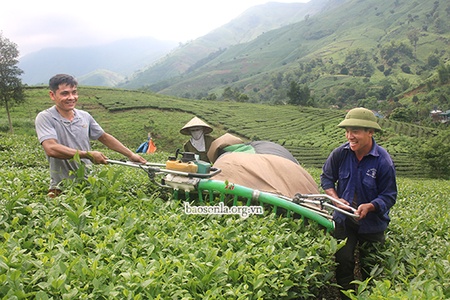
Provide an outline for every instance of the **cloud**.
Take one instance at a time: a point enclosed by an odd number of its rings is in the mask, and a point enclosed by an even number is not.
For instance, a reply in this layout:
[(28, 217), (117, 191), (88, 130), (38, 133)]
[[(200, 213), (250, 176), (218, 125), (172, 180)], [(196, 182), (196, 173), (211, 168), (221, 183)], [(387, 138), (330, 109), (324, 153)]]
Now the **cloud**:
[(30, 18), (17, 27), (11, 32), (14, 36), (13, 42), (19, 45), (19, 49), (23, 49), (27, 52), (34, 51), (47, 47), (73, 47), (90, 45), (103, 42), (100, 35), (74, 18), (55, 18), (49, 19), (44, 16), (40, 16), (38, 17)]
[[(26, 0), (16, 0), (3, 2), (0, 12), (0, 29), (5, 37), (17, 44), (22, 55), (47, 47), (72, 47), (102, 44), (119, 39), (145, 36), (165, 40), (184, 42), (197, 38), (227, 23), (250, 7), (268, 2), (264, 0), (173, 0), (169, 1), (157, 0), (104, 1), (100, 0), (79, 0), (75, 2), (64, 2), (53, 0), (30, 1)], [(286, 0), (280, 2), (306, 2), (309, 0)]]

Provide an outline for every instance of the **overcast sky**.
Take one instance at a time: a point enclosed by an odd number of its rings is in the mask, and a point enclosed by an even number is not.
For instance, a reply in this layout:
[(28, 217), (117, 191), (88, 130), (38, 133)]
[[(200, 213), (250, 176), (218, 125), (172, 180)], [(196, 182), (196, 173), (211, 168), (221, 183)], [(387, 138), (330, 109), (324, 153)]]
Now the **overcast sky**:
[(53, 0), (5, 0), (0, 5), (0, 30), (4, 37), (17, 44), (21, 56), (47, 47), (73, 47), (99, 44), (129, 37), (152, 37), (162, 40), (184, 42), (195, 39), (229, 22), (250, 7), (269, 2), (306, 2), (310, 0), (281, 0), (277, 1), (259, 0), (130, 0), (126, 1), (82, 0), (67, 1)]

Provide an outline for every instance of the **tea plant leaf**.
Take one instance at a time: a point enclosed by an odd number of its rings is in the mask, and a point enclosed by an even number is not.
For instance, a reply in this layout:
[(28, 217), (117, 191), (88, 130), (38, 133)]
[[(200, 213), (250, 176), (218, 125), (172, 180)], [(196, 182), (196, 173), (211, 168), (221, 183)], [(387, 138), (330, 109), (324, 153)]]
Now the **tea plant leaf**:
[[(343, 245), (314, 223), (306, 224), (301, 220), (263, 215), (243, 219), (231, 216), (197, 216), (184, 214), (182, 202), (171, 199), (171, 194), (157, 190), (139, 170), (124, 170), (109, 166), (94, 167), (89, 180), (68, 182), (64, 195), (55, 199), (45, 197), (48, 186), (48, 167), (38, 143), (32, 145), (19, 137), (17, 141), (7, 138), (8, 147), (20, 142), (31, 164), (10, 167), (18, 156), (6, 150), (0, 151), (0, 157), (6, 159), (0, 163), (0, 298), (8, 299), (16, 297), (43, 299), (114, 299), (127, 297), (131, 299), (168, 299), (173, 298), (200, 299), (315, 299), (332, 287), (335, 267), (334, 254)], [(398, 177), (399, 197), (390, 214), (391, 218), (385, 245), (367, 257), (372, 266), (370, 282), (361, 281), (356, 291), (351, 292), (352, 298), (367, 299), (450, 299), (450, 287), (447, 278), (450, 278), (450, 243), (449, 239), (450, 221), (448, 202), (449, 181)], [(307, 169), (318, 182), (321, 169)]]

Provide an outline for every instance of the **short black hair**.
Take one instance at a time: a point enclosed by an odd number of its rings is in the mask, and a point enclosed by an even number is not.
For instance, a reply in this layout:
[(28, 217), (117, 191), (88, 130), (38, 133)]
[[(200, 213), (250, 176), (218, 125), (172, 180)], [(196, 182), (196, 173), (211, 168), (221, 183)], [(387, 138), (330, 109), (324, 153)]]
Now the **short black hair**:
[(60, 84), (61, 85), (62, 84), (72, 86), (70, 87), (78, 86), (78, 82), (73, 76), (66, 74), (58, 74), (54, 76), (49, 80), (49, 86), (50, 90), (54, 92), (58, 90)]

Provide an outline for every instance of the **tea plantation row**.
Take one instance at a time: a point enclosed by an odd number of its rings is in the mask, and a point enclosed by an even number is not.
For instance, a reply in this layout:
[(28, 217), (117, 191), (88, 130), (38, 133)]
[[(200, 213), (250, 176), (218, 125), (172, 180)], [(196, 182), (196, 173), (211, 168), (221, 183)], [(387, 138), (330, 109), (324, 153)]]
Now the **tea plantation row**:
[[(64, 195), (56, 199), (49, 199), (45, 197), (49, 176), (45, 156), (37, 141), (25, 135), (0, 135), (1, 142), (0, 153), (0, 299), (268, 299), (322, 299), (337, 294), (333, 282), (334, 267), (333, 254), (340, 245), (314, 223), (306, 224), (299, 220), (276, 217), (267, 210), (265, 216), (252, 216), (245, 219), (235, 216), (205, 216), (184, 214), (182, 202), (171, 199), (171, 192), (152, 185), (143, 171), (119, 166), (96, 166), (87, 181), (70, 182)], [(450, 215), (448, 204), (449, 181), (398, 177), (399, 198), (391, 213), (392, 221), (388, 231), (386, 245), (370, 258), (375, 264), (370, 281), (360, 282), (358, 290), (353, 293), (355, 299), (450, 299), (450, 241), (448, 233), (450, 229)], [(169, 154), (164, 152), (145, 156), (151, 161), (163, 161)], [(320, 169), (307, 169), (318, 183)], [(115, 153), (105, 152), (112, 158), (120, 159)]]
[[(308, 108), (292, 106), (274, 106), (245, 103), (189, 100), (135, 91), (102, 88), (80, 87), (79, 107), (88, 110), (106, 130), (112, 133), (131, 148), (135, 148), (146, 139), (148, 132), (152, 134), (153, 139), (160, 150), (172, 152), (181, 147), (187, 138), (179, 133), (179, 129), (195, 115), (203, 119), (214, 127), (213, 135), (217, 137), (226, 132), (230, 132), (247, 140), (269, 140), (285, 145), (305, 167), (320, 167), (332, 149), (345, 141), (344, 131), (336, 127), (345, 115), (345, 111)], [(424, 177), (424, 169), (411, 154), (410, 147), (416, 143), (417, 138), (435, 135), (437, 131), (435, 129), (409, 124), (380, 119), (384, 132), (376, 135), (377, 142), (388, 149), (396, 164), (398, 173), (405, 176)], [(30, 102), (25, 106), (15, 107), (12, 112), (14, 124), (18, 131), (34, 135), (33, 126), (34, 116), (41, 110), (53, 104), (48, 97), (47, 88), (31, 88), (27, 90)], [(0, 129), (7, 131), (6, 119), (4, 123), (0, 122)]]

